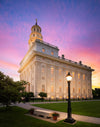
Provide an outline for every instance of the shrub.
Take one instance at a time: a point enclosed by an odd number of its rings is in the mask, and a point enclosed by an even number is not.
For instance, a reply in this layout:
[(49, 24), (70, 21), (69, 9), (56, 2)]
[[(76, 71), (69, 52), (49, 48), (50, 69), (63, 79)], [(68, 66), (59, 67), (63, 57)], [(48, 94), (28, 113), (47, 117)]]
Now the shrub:
[(55, 116), (59, 117), (59, 114), (55, 112), (51, 114), (53, 115), (51, 116)]
[(34, 112), (34, 108), (32, 108), (29, 110), (29, 114), (32, 114), (33, 116)]

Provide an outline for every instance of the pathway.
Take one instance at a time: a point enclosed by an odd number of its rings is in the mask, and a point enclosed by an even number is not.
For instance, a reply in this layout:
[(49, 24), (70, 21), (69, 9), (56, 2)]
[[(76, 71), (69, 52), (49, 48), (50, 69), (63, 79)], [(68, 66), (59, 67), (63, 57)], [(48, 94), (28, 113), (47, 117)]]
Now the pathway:
[[(81, 115), (72, 114), (72, 116), (75, 120), (80, 121), (91, 123), (98, 124), (100, 124), (100, 118), (94, 117), (85, 116)], [(23, 108), (25, 109), (29, 109), (32, 108), (39, 109), (47, 111), (51, 111), (54, 112), (54, 110), (51, 110), (38, 107), (30, 105), (35, 103), (24, 103), (26, 104), (22, 103), (18, 103), (18, 104), (15, 105)], [(63, 119), (67, 118), (67, 113), (56, 111), (57, 112), (60, 114), (59, 120), (63, 120)], [(54, 102), (53, 101), (53, 103), (54, 103)]]

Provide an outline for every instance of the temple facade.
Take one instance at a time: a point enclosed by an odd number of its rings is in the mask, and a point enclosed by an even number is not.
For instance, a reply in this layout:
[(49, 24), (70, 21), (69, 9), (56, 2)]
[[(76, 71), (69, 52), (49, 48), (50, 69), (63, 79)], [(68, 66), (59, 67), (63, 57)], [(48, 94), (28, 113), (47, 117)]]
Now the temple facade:
[(85, 65), (83, 65), (81, 61), (77, 62), (75, 62), (71, 60), (65, 59), (64, 55), (60, 56), (58, 56), (59, 51), (58, 47), (50, 44), (43, 41), (43, 38), (41, 32), (41, 27), (37, 24), (37, 20), (36, 23), (36, 24), (32, 26), (31, 31), (31, 32), (28, 44), (29, 44), (29, 49), (20, 64), (20, 67), (18, 71), (20, 74), (20, 80), (24, 80), (30, 83), (28, 84), (30, 85), (26, 85), (26, 91), (30, 92), (34, 92), (35, 97), (38, 97), (40, 92), (46, 92), (47, 94), (47, 98), (55, 99), (56, 98), (68, 98), (68, 85), (66, 79), (66, 73), (67, 75), (69, 71), (70, 72), (72, 76), (71, 87), (71, 98), (92, 98), (92, 73), (93, 69), (92, 68)]

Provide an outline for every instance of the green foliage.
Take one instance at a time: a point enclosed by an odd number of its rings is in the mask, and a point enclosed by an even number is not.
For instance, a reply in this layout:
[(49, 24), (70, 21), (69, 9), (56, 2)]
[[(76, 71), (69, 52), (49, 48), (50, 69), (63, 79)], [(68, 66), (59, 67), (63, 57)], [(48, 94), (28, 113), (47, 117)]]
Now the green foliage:
[(27, 112), (32, 115), (34, 114), (34, 108), (32, 108)]
[(1, 103), (7, 107), (13, 102), (14, 103), (17, 101), (21, 101), (21, 93), (24, 91), (25, 87), (23, 86), (27, 83), (24, 81), (15, 81), (17, 82), (13, 81), (13, 79), (8, 76), (4, 75), (1, 71), (0, 73), (0, 103)]
[(93, 98), (95, 98), (100, 99), (100, 88), (95, 88), (95, 90), (92, 89)]
[(59, 116), (59, 114), (55, 112), (51, 114), (53, 115), (52, 116), (60, 117)]
[(28, 102), (34, 97), (34, 93), (32, 92), (23, 92), (22, 94), (23, 100), (24, 102)]
[(47, 93), (41, 92), (40, 91), (39, 96), (42, 98), (47, 97)]

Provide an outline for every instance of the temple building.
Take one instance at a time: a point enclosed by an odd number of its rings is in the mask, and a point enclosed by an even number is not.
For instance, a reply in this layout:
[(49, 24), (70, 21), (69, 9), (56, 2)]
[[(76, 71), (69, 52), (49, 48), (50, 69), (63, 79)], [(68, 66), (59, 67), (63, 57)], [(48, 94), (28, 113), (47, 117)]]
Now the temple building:
[(85, 65), (83, 65), (81, 61), (77, 62), (75, 62), (71, 60), (65, 59), (64, 55), (60, 56), (58, 56), (59, 50), (60, 49), (56, 46), (50, 44), (43, 41), (43, 37), (41, 33), (41, 27), (37, 24), (37, 20), (36, 23), (36, 24), (32, 26), (31, 31), (30, 37), (28, 42), (29, 46), (29, 50), (28, 51), (22, 60), (20, 64), (20, 67), (18, 71), (20, 74), (20, 80), (24, 80), (30, 83), (28, 84), (30, 85), (26, 85), (26, 91), (29, 92), (34, 92), (35, 97), (38, 97), (38, 94), (41, 92), (46, 92), (47, 94), (47, 98), (55, 99), (56, 98), (67, 98), (68, 96), (68, 85), (66, 79), (66, 75), (69, 71), (70, 72), (72, 76), (71, 87), (71, 98), (92, 98), (92, 73), (93, 69), (92, 68)]

